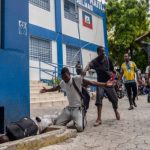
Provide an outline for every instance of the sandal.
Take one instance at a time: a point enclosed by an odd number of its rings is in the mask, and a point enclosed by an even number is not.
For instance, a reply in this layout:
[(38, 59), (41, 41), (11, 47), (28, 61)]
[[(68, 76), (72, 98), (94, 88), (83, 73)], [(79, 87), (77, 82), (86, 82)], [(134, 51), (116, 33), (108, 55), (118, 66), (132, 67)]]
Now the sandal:
[(101, 121), (97, 121), (94, 123), (94, 127), (96, 127), (102, 124), (102, 122)]
[(116, 119), (119, 120), (120, 120), (120, 115), (118, 111), (115, 115), (116, 115)]

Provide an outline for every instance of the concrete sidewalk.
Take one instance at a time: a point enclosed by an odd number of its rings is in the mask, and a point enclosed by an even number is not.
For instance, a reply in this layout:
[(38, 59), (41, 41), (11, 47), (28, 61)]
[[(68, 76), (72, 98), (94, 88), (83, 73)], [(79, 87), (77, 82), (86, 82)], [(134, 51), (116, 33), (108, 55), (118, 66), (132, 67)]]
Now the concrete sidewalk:
[(77, 137), (73, 139), (71, 139), (66, 142), (51, 146), (40, 149), (43, 150), (150, 150), (150, 105), (148, 102), (147, 104), (146, 96), (141, 96), (137, 102), (138, 107), (133, 110), (128, 110), (129, 105), (126, 97), (123, 99), (119, 100), (119, 109), (121, 116), (121, 120), (119, 121), (116, 120), (115, 117), (111, 104), (107, 101), (109, 100), (103, 99), (104, 103), (102, 115), (102, 125), (101, 125), (97, 127), (93, 127), (93, 123), (95, 122), (96, 116), (96, 108), (94, 105), (94, 101), (91, 101), (90, 109), (89, 110), (87, 116), (88, 120), (88, 124), (85, 130), (86, 131), (82, 133), (78, 133)]

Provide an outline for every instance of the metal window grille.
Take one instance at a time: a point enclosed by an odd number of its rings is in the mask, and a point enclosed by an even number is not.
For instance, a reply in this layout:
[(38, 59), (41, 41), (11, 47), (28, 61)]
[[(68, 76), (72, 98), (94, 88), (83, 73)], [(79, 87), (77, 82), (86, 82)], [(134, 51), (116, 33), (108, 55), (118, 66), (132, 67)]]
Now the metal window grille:
[(47, 40), (42, 39), (34, 37), (30, 37), (30, 47), (29, 45), (30, 53), (30, 59), (32, 60), (36, 60), (40, 61), (39, 60), (46, 63), (52, 63), (52, 42)]
[(67, 58), (66, 56), (67, 61), (67, 65), (75, 66), (78, 60), (79, 62), (81, 58), (81, 56), (80, 49), (72, 46), (67, 45), (66, 48), (66, 54)]
[(78, 22), (77, 13), (76, 15), (75, 1), (73, 0), (64, 0), (64, 16), (65, 18), (75, 22)]
[(30, 3), (36, 6), (46, 10), (50, 11), (50, 0), (30, 0)]

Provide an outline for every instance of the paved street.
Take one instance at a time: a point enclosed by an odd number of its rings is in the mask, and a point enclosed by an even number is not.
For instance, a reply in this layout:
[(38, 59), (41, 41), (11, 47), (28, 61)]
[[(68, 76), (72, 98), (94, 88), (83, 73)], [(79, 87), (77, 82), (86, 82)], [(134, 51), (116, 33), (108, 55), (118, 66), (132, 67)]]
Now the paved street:
[(104, 100), (104, 105), (102, 117), (103, 121), (101, 125), (97, 127), (93, 127), (93, 124), (95, 120), (96, 116), (96, 110), (94, 105), (94, 101), (91, 102), (91, 106), (88, 113), (88, 123), (87, 127), (83, 133), (79, 133), (77, 137), (69, 140), (64, 143), (61, 143), (57, 145), (51, 146), (41, 149), (42, 150), (150, 150), (150, 105), (146, 101), (146, 96), (141, 96), (143, 97), (139, 97), (139, 99), (137, 102), (138, 106), (136, 109), (129, 111), (127, 110), (128, 106), (128, 103), (127, 98), (120, 100), (119, 105), (119, 110), (121, 114), (121, 120), (119, 121), (115, 120), (115, 117), (110, 103), (105, 99)]

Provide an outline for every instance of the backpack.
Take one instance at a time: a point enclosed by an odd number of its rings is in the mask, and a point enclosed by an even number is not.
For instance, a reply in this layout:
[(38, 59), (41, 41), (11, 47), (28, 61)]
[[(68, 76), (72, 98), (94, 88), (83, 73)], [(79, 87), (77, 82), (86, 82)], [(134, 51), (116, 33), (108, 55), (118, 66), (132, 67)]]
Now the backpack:
[(6, 125), (6, 135), (8, 136), (10, 140), (17, 140), (27, 137), (32, 136), (37, 134), (38, 128), (38, 127), (33, 120), (27, 117), (21, 119), (17, 122), (12, 122)]

